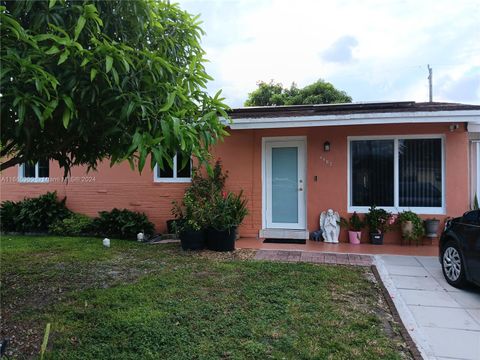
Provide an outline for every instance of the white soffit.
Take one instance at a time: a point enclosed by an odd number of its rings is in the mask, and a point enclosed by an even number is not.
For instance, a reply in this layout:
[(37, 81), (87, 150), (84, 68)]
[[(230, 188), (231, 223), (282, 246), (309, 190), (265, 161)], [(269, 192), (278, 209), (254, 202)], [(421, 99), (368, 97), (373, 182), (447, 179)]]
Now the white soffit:
[(296, 116), (274, 117), (236, 118), (228, 125), (232, 130), (251, 129), (286, 128), (309, 127), (358, 125), (381, 124), (427, 123), (469, 123), (469, 127), (472, 126), (479, 131), (480, 125), (480, 110), (459, 110), (457, 111), (410, 112), (369, 113), (355, 113), (336, 115), (318, 115)]

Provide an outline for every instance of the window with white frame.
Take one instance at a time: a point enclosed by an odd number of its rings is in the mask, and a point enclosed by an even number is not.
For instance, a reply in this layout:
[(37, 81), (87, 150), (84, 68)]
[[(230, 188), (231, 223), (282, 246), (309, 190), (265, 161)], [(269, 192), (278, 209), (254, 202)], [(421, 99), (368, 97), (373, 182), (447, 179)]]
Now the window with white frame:
[(476, 145), (476, 161), (477, 159), (476, 166), (476, 185), (477, 191), (476, 189), (477, 199), (480, 197), (480, 142), (477, 142)]
[(18, 182), (49, 182), (49, 160), (42, 160), (35, 163), (25, 163), (19, 165), (19, 171)]
[(431, 214), (444, 213), (444, 171), (443, 140), (441, 136), (398, 136), (394, 137), (349, 137), (349, 211), (366, 212), (372, 204), (394, 212), (408, 209), (420, 213)]
[(191, 157), (185, 158), (181, 153), (177, 153), (173, 158), (173, 168), (168, 163), (164, 162), (164, 169), (160, 168), (157, 164), (154, 169), (154, 182), (187, 182), (191, 181), (192, 165)]

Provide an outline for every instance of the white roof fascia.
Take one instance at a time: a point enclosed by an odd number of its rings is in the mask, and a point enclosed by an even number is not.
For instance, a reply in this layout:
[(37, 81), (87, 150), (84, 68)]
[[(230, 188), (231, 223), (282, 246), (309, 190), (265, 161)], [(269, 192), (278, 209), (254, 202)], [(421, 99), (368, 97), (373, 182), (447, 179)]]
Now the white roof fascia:
[(315, 115), (297, 116), (275, 117), (236, 118), (229, 124), (224, 121), (224, 123), (234, 130), (249, 129), (283, 128), (308, 127), (331, 126), (363, 125), (374, 124), (391, 124), (414, 123), (440, 123), (463, 122), (480, 123), (480, 110), (459, 110), (457, 111), (414, 112), (367, 113), (355, 113), (336, 115)]

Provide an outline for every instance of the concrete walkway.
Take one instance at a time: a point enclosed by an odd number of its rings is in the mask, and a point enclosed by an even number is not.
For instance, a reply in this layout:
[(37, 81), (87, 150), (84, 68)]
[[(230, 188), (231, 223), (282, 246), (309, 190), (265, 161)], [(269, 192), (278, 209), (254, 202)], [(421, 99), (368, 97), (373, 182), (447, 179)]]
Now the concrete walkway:
[(409, 256), (377, 255), (375, 261), (380, 275), (408, 331), (425, 359), (465, 359), (480, 360), (480, 290), (474, 288), (467, 290), (460, 290), (450, 286), (445, 280), (437, 257)]

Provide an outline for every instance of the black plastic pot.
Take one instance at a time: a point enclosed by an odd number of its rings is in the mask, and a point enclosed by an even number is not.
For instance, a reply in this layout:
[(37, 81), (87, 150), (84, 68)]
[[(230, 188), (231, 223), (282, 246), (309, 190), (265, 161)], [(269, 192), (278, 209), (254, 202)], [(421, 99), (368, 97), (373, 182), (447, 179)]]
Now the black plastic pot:
[(180, 236), (181, 246), (183, 250), (201, 250), (205, 248), (206, 238), (206, 234), (204, 230), (197, 231), (181, 231)]
[(383, 243), (384, 234), (382, 233), (370, 233), (370, 240), (372, 244), (377, 245), (382, 245)]
[(231, 251), (235, 250), (235, 240), (236, 236), (235, 227), (228, 230), (220, 231), (210, 227), (207, 231), (207, 249), (215, 251)]

